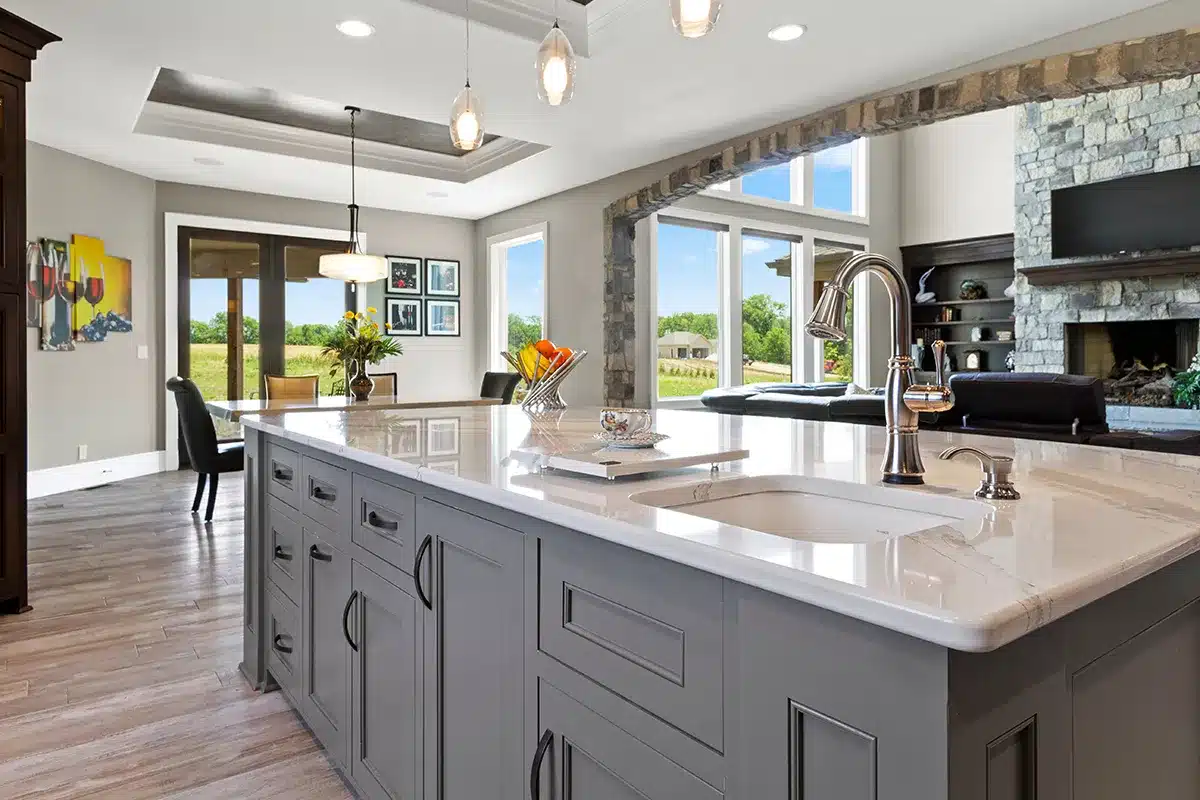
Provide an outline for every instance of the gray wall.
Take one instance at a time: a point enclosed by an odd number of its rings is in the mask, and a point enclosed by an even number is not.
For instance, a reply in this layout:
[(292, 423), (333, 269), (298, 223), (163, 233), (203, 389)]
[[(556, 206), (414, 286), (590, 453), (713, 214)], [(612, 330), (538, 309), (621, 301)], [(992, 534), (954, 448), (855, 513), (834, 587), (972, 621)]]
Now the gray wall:
[[(563, 393), (568, 402), (599, 405), (603, 402), (603, 268), (602, 211), (608, 204), (683, 163), (690, 163), (697, 154), (688, 153), (677, 158), (633, 170), (479, 220), (476, 259), (480, 266), (476, 305), (480, 310), (478, 363), (486, 363), (486, 238), (543, 222), (548, 226), (548, 331), (556, 342), (589, 350), (589, 358), (572, 375)], [(849, 223), (706, 197), (690, 198), (684, 202), (692, 208), (797, 226), (810, 226), (833, 232), (871, 238), (872, 250), (899, 259), (899, 176), (898, 143), (894, 135), (872, 139), (870, 152), (869, 225)], [(890, 351), (888, 316), (890, 310), (884, 293), (877, 284), (872, 290), (872, 383), (882, 384)], [(650, 365), (639, 366), (638, 402), (645, 405)], [(643, 292), (639, 292), (639, 303), (648, 302)]]
[[(38, 330), (27, 331), (29, 468), (35, 470), (77, 462), (77, 445), (88, 445), (88, 461), (153, 451), (160, 447), (155, 426), (146, 422), (155, 416), (159, 396), (156, 364), (160, 348), (157, 321), (160, 302), (153, 283), (160, 261), (155, 248), (155, 181), (30, 142), (28, 146), (28, 237), (70, 241), (71, 234), (85, 234), (104, 239), (107, 252), (133, 261), (133, 333), (113, 335), (103, 343), (81, 344), (72, 352), (40, 352)], [(150, 348), (147, 360), (136, 358), (139, 344)]]

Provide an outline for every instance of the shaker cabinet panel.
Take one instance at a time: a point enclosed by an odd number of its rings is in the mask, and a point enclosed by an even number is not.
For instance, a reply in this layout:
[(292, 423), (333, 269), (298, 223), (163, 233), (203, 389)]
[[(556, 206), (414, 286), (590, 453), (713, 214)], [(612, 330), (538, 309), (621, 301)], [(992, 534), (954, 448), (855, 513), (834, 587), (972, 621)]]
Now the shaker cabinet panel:
[(316, 736), (338, 763), (345, 764), (350, 713), (350, 649), (347, 644), (346, 611), (351, 592), (351, 562), (348, 556), (328, 543), (323, 537), (306, 527), (304, 533), (302, 607), (303, 645), (301, 712)]
[(369, 800), (414, 800), (419, 797), (421, 788), (421, 723), (420, 690), (422, 664), (419, 602), (414, 595), (390, 583), (357, 562), (352, 567), (354, 600), (352, 615), (352, 729), (348, 769), (352, 779)]
[(712, 800), (720, 800), (724, 795), (720, 791), (657, 752), (639, 740), (545, 681), (538, 681), (538, 730), (543, 732), (531, 771), (531, 790), (538, 789), (535, 800)]
[(524, 633), (524, 547), (521, 533), (427, 500), (421, 500), (417, 509), (417, 538), (429, 540), (429, 554), (417, 561), (416, 577), (432, 605), (425, 609), (425, 659), (426, 797), (432, 800), (487, 797), (491, 800), (523, 800), (526, 774), (523, 749)]

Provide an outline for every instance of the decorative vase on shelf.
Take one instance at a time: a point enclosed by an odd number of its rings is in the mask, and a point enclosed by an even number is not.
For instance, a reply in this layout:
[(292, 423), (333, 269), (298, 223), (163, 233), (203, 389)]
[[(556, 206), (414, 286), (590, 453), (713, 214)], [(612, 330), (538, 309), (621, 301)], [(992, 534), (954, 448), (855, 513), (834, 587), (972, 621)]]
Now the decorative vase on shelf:
[(987, 286), (983, 282), (972, 279), (962, 281), (960, 289), (960, 299), (966, 301), (986, 299), (988, 297)]
[(355, 361), (353, 365), (354, 372), (348, 383), (351, 394), (355, 401), (364, 401), (368, 400), (374, 388), (374, 382), (360, 362)]

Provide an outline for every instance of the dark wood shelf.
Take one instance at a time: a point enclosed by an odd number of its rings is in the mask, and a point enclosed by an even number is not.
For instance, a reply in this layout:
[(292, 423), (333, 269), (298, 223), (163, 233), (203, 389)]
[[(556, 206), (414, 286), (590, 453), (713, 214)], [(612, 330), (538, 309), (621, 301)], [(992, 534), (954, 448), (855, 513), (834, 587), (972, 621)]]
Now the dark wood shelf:
[(1027, 267), (1019, 270), (1027, 279), (1030, 285), (1037, 286), (1093, 281), (1200, 273), (1200, 252), (1188, 251), (1164, 254), (1097, 259), (1054, 265)]
[(943, 341), (948, 346), (973, 345), (1011, 345), (1015, 344), (1015, 339), (1007, 341), (1001, 341), (992, 339), (994, 340), (974, 341)]
[(1003, 297), (997, 298), (989, 298), (973, 300), (938, 301), (927, 303), (913, 303), (911, 307), (916, 308), (953, 306), (976, 305), (990, 304), (1007, 302), (1008, 303), (1014, 303), (1013, 298)]
[(938, 321), (914, 323), (923, 327), (958, 326), (968, 325), (971, 326), (980, 326), (1013, 324), (1016, 321), (1008, 317), (1001, 319), (958, 320), (947, 322)]

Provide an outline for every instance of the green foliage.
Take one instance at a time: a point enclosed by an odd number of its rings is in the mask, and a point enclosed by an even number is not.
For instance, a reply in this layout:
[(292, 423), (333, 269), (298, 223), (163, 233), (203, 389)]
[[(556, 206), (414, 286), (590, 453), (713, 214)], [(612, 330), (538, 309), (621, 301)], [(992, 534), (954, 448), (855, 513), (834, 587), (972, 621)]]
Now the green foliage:
[[(335, 326), (326, 324), (310, 324), (296, 325), (290, 322), (285, 322), (285, 345), (324, 346), (335, 333)], [(226, 312), (219, 312), (208, 322), (190, 320), (190, 343), (195, 344), (226, 344), (228, 336), (228, 317)], [(243, 317), (243, 342), (248, 345), (257, 345), (261, 342), (260, 323), (255, 317)]]
[(339, 369), (341, 364), (356, 362), (362, 366), (379, 363), (385, 358), (403, 354), (403, 348), (394, 338), (384, 334), (378, 323), (374, 321), (371, 315), (375, 309), (369, 309), (366, 314), (347, 312), (335, 327), (333, 334), (322, 347), (321, 355), (334, 360), (329, 374), (332, 378)]
[(744, 299), (742, 312), (744, 324), (749, 326), (758, 333), (760, 337), (766, 337), (771, 330), (781, 324), (790, 324), (786, 304), (773, 300), (768, 294), (756, 294)]
[(1173, 383), (1173, 398), (1177, 407), (1188, 408), (1200, 408), (1200, 370), (1180, 372), (1175, 377)]
[(519, 315), (510, 313), (508, 319), (508, 352), (514, 356), (527, 344), (535, 343), (542, 338), (542, 321), (540, 317), (536, 316), (523, 317)]
[(664, 317), (660, 317), (658, 323), (658, 338), (673, 332), (689, 332), (698, 334), (712, 341), (716, 340), (718, 335), (717, 315), (713, 313), (682, 312)]

